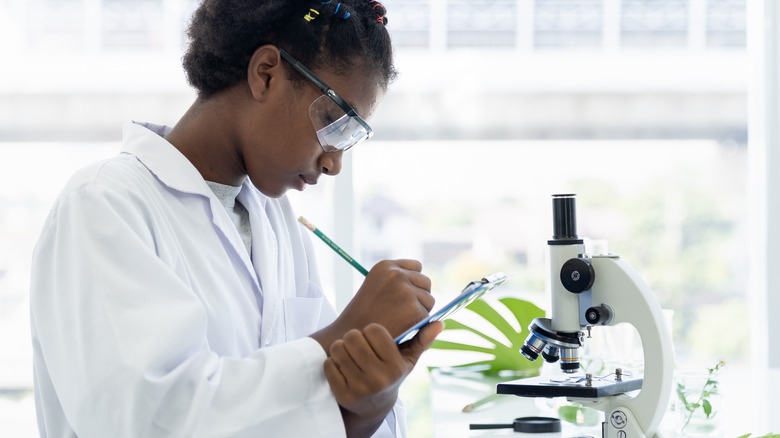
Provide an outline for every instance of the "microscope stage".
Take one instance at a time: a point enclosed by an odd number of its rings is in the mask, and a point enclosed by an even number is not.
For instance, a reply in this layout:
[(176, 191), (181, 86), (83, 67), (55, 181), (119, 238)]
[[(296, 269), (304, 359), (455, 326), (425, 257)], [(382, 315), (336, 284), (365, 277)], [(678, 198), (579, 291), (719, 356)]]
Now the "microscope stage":
[(549, 397), (598, 398), (612, 396), (641, 389), (643, 379), (623, 380), (618, 381), (614, 379), (594, 377), (588, 385), (585, 376), (559, 377), (553, 377), (545, 376), (541, 377), (528, 378), (499, 383), (497, 389), (497, 394), (510, 394), (525, 397)]

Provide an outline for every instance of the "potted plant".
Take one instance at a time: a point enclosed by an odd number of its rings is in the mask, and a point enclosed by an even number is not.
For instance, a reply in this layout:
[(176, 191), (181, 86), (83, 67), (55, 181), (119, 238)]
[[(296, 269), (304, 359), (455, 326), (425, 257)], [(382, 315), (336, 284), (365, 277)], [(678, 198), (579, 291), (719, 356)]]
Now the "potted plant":
[(720, 360), (715, 366), (704, 371), (684, 372), (678, 372), (676, 376), (676, 392), (678, 400), (678, 411), (680, 422), (680, 431), (688, 435), (707, 435), (715, 433), (718, 428), (717, 414), (720, 397), (718, 385), (718, 373), (726, 364)]

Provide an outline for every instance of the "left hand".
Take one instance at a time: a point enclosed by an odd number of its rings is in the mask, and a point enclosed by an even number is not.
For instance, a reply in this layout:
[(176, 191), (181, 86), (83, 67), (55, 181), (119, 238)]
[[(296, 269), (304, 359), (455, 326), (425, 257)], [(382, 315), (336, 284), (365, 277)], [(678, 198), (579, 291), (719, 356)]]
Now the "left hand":
[(348, 436), (369, 436), (375, 431), (395, 404), (401, 383), (415, 366), (420, 356), (432, 343), (443, 328), (442, 322), (434, 322), (427, 325), (412, 339), (399, 348), (387, 330), (380, 324), (370, 324), (362, 330), (351, 330), (340, 340), (334, 342), (330, 349), (330, 356), (324, 363), (325, 374), (336, 399), (341, 407)]

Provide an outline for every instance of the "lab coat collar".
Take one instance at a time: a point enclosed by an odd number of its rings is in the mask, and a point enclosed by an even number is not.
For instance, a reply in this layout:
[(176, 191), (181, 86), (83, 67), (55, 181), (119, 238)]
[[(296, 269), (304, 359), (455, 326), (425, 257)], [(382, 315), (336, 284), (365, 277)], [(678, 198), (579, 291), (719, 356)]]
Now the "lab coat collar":
[[(123, 144), (120, 152), (130, 153), (135, 156), (162, 182), (170, 188), (187, 193), (199, 194), (212, 199), (213, 194), (200, 173), (182, 153), (163, 137), (173, 130), (170, 126), (141, 122), (132, 121), (124, 125), (123, 132)], [(267, 197), (259, 193), (254, 193), (253, 199), (265, 208)], [(247, 191), (254, 192), (248, 176), (242, 186), (241, 192)]]
[[(176, 148), (163, 137), (173, 129), (167, 126), (148, 123), (130, 122), (123, 127), (123, 144), (120, 152), (134, 155), (163, 185), (180, 192), (201, 195), (209, 201), (213, 222), (229, 243), (251, 277), (259, 291), (261, 290), (258, 278), (249, 255), (246, 250), (238, 232), (230, 220), (223, 206), (208, 186), (197, 168)], [(254, 195), (251, 199), (264, 207), (266, 197)], [(247, 199), (240, 194), (248, 191), (247, 183), (251, 185), (247, 177), (238, 198)]]
[(132, 154), (160, 180), (164, 185), (181, 192), (197, 194), (210, 197), (211, 192), (200, 173), (194, 166), (183, 154), (164, 138), (172, 129), (168, 126), (134, 122), (126, 123), (123, 129), (123, 143), (121, 152)]

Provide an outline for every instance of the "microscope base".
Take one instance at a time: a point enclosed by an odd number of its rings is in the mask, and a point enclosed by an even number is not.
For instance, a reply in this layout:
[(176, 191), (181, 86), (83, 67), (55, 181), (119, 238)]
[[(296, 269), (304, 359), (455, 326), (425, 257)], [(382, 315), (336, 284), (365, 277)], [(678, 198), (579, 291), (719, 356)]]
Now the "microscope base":
[(624, 380), (617, 381), (613, 379), (595, 378), (588, 384), (585, 377), (552, 378), (545, 376), (517, 380), (499, 383), (497, 389), (497, 394), (510, 394), (525, 397), (547, 397), (604, 398), (642, 389), (642, 379)]

